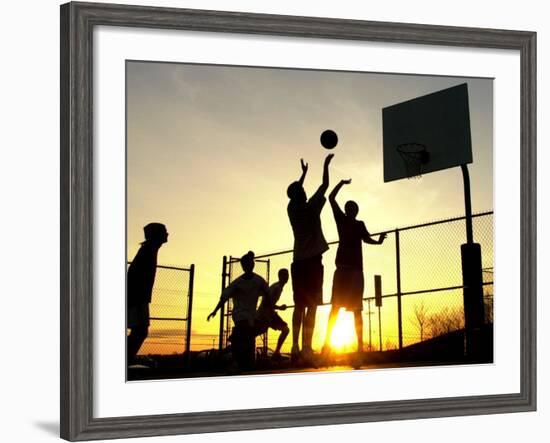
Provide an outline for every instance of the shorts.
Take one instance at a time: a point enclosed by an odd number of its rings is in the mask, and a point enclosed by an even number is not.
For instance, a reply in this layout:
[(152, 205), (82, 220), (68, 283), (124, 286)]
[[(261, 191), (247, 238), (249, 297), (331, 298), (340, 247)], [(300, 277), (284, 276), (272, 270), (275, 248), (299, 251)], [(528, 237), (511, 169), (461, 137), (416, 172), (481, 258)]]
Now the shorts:
[(307, 259), (294, 261), (291, 266), (292, 285), (293, 291), (293, 297), (295, 305), (299, 307), (304, 307), (317, 306), (323, 304), (323, 297), (322, 290), (324, 269), (322, 263), (322, 256), (318, 255)]
[(235, 325), (229, 338), (231, 345), (233, 355), (238, 365), (241, 370), (249, 370), (254, 367), (255, 355), (255, 341), (254, 328), (247, 319), (234, 322)]
[(287, 323), (276, 313), (273, 313), (271, 318), (268, 320), (262, 320), (264, 319), (257, 320), (255, 325), (256, 335), (260, 335), (265, 333), (269, 328), (281, 331), (288, 327)]
[(127, 328), (130, 328), (149, 326), (150, 322), (149, 304), (145, 303), (134, 306), (128, 307), (127, 320)]
[(343, 307), (349, 311), (357, 311), (362, 310), (362, 301), (364, 289), (364, 279), (362, 270), (352, 268), (340, 267), (334, 272), (331, 303), (333, 307)]

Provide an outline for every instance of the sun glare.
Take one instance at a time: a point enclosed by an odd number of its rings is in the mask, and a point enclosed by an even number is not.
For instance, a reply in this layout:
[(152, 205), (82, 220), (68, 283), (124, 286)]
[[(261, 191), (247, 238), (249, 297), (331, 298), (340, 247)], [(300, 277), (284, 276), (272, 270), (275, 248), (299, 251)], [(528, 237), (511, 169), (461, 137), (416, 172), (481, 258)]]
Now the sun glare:
[(338, 315), (336, 322), (331, 334), (330, 341), (330, 345), (333, 351), (338, 352), (346, 352), (353, 351), (356, 344), (356, 338), (354, 326), (354, 318), (352, 312), (341, 310)]

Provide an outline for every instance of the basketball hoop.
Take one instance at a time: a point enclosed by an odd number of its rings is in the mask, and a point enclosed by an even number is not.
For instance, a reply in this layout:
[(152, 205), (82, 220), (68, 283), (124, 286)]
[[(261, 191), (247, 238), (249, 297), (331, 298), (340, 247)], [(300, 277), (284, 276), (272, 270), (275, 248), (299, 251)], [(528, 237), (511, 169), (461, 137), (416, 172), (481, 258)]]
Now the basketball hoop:
[(430, 154), (426, 149), (425, 145), (418, 143), (405, 143), (403, 144), (397, 145), (396, 150), (400, 155), (405, 165), (407, 173), (407, 178), (412, 179), (417, 179), (421, 178), (423, 165), (427, 164), (430, 159)]

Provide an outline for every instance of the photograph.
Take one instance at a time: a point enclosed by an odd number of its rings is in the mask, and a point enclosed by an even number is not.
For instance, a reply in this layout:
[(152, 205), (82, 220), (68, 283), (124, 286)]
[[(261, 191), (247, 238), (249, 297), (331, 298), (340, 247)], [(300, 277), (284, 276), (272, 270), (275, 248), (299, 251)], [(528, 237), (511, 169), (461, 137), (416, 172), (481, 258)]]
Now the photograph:
[(364, 371), (411, 367), (493, 364), (494, 189), (493, 78), (446, 76), (132, 60), (125, 60), (126, 169), (126, 264), (126, 293), (111, 294), (126, 301), (126, 373), (127, 382), (198, 377), (248, 376), (330, 371)]

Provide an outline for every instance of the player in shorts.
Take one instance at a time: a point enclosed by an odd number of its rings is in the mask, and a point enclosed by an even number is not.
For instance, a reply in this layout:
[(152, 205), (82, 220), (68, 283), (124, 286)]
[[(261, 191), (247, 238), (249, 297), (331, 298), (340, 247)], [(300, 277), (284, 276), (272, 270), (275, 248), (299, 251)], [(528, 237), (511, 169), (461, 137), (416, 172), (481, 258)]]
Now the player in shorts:
[(284, 287), (289, 279), (289, 274), (288, 270), (283, 268), (278, 271), (278, 276), (279, 280), (270, 286), (268, 292), (268, 296), (262, 298), (260, 305), (256, 314), (256, 335), (264, 334), (269, 328), (281, 331), (272, 359), (280, 359), (280, 351), (283, 344), (290, 331), (287, 324), (278, 314), (275, 310), (286, 310), (287, 305), (277, 305)]
[[(317, 306), (323, 303), (322, 295), (323, 275), (322, 254), (329, 248), (323, 234), (320, 215), (326, 201), (325, 194), (329, 185), (329, 165), (334, 155), (329, 153), (324, 162), (322, 184), (308, 201), (303, 185), (307, 171), (308, 165), (301, 159), (302, 174), (299, 180), (290, 184), (287, 190), (287, 194), (290, 200), (287, 207), (287, 211), (294, 237), (293, 260), (291, 267), (293, 294), (295, 306), (292, 321), (292, 334), (293, 342), (291, 357), (295, 362), (300, 356), (304, 362), (311, 362), (313, 357), (312, 342)], [(303, 324), (303, 348), (300, 352), (298, 339)]]
[(147, 336), (150, 321), (149, 306), (152, 298), (152, 294), (156, 273), (158, 251), (162, 245), (168, 241), (168, 233), (164, 224), (158, 223), (150, 223), (144, 227), (145, 241), (141, 245), (136, 255), (127, 270), (127, 328), (131, 330), (127, 338), (127, 364), (131, 365)]
[(222, 293), (219, 301), (215, 308), (207, 317), (208, 321), (215, 316), (218, 310), (232, 297), (233, 303), (232, 318), (234, 323), (234, 327), (231, 336), (231, 347), (236, 362), (241, 370), (248, 370), (253, 369), (255, 361), (255, 320), (257, 303), (260, 296), (264, 297), (268, 295), (268, 286), (266, 281), (260, 276), (252, 271), (254, 270), (254, 252), (250, 251), (241, 257), (240, 261), (244, 274), (237, 278), (224, 289)]
[(358, 355), (363, 351), (363, 336), (362, 303), (364, 287), (362, 252), (362, 242), (379, 245), (383, 243), (387, 234), (381, 234), (377, 241), (372, 238), (366, 228), (364, 222), (356, 219), (359, 209), (357, 203), (351, 200), (345, 203), (345, 212), (342, 211), (336, 201), (336, 197), (342, 186), (351, 183), (351, 179), (340, 181), (329, 195), (329, 201), (331, 205), (339, 236), (339, 241), (336, 258), (336, 268), (333, 279), (332, 296), (331, 302), (332, 306), (330, 312), (323, 354), (328, 354), (331, 334), (340, 309), (343, 308), (354, 313), (356, 336), (357, 334)]

